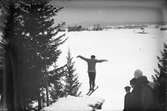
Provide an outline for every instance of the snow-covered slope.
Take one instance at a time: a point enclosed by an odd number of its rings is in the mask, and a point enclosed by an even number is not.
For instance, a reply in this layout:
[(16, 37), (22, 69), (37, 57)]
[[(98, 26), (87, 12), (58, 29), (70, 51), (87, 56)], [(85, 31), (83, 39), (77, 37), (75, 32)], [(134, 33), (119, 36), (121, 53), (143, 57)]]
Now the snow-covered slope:
[(96, 109), (100, 109), (103, 103), (104, 103), (104, 99), (98, 98), (87, 96), (78, 97), (70, 96), (66, 96), (68, 97), (61, 98), (55, 103), (54, 103), (51, 105), (42, 109), (41, 111), (95, 111)]

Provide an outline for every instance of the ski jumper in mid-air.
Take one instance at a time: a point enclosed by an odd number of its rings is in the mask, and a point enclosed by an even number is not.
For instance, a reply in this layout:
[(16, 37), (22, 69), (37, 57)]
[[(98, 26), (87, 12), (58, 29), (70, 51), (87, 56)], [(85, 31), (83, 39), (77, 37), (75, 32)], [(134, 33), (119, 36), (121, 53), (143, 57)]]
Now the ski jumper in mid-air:
[(87, 62), (88, 64), (88, 71), (89, 81), (90, 89), (88, 90), (94, 90), (95, 84), (96, 70), (96, 63), (100, 63), (108, 61), (104, 59), (99, 60), (95, 59), (95, 56), (93, 55), (92, 54), (90, 60), (89, 58), (85, 58), (85, 57), (78, 55), (80, 56), (76, 56)]

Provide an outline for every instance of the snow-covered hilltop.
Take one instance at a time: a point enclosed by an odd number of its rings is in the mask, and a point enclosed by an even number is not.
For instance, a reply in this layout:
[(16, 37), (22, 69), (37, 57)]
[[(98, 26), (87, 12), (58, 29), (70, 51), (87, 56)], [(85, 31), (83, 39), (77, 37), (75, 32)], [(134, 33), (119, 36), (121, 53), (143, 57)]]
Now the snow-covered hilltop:
[(96, 111), (96, 109), (102, 109), (102, 106), (105, 100), (101, 98), (97, 98), (88, 96), (82, 96), (78, 97), (70, 96), (66, 96), (68, 97), (61, 98), (56, 102), (49, 106), (42, 109), (41, 111)]

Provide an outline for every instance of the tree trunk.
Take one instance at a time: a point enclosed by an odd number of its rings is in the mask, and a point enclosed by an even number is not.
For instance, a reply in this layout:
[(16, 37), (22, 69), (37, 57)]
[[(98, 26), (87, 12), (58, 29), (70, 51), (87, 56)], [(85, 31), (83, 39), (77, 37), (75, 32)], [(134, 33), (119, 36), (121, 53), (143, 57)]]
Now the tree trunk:
[(49, 96), (48, 83), (48, 75), (46, 73), (45, 78), (46, 85), (45, 83), (46, 87), (45, 86), (46, 89), (46, 105), (49, 106)]
[(40, 90), (39, 89), (38, 101), (38, 111), (40, 111), (42, 108), (41, 98), (40, 94)]
[(17, 102), (15, 100), (17, 99), (13, 99), (17, 96), (14, 97), (15, 94), (13, 84), (14, 84), (13, 77), (14, 74), (12, 73), (14, 72), (12, 66), (11, 56), (9, 52), (7, 51), (6, 55), (5, 59), (6, 57), (6, 65), (5, 65), (8, 70), (6, 70), (6, 96), (7, 108), (9, 111), (14, 110), (16, 110), (16, 106)]

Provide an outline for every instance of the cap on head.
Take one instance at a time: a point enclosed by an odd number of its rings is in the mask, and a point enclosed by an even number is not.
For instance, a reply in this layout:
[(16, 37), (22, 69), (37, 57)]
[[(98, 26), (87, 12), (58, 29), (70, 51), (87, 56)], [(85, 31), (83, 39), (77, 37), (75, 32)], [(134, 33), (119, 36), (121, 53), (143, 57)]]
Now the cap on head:
[(127, 91), (130, 91), (131, 87), (129, 86), (127, 86), (123, 88)]
[(143, 76), (143, 72), (139, 69), (137, 69), (136, 71), (135, 69), (134, 76), (136, 79), (142, 76)]
[(96, 55), (91, 55), (91, 59), (92, 57), (94, 60), (95, 56)]

